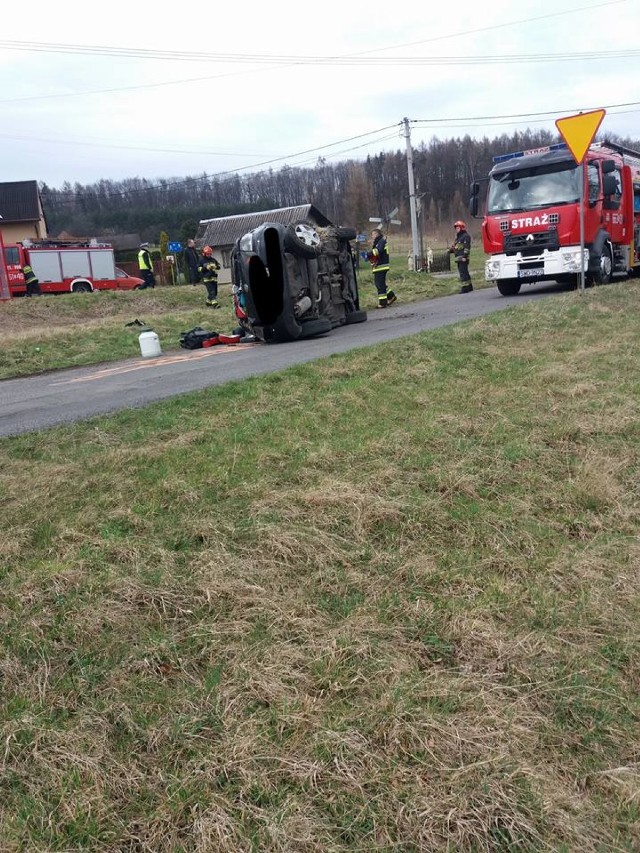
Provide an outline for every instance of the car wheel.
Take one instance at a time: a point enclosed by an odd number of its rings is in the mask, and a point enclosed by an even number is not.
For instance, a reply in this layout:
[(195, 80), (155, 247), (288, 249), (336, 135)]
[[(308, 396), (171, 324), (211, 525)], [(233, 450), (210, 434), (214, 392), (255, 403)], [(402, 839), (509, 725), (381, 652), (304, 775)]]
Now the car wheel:
[(319, 319), (310, 320), (301, 324), (301, 329), (300, 338), (307, 338), (316, 336), (326, 334), (332, 330), (332, 323), (327, 319), (321, 318)]
[(357, 236), (357, 232), (355, 228), (344, 226), (339, 226), (334, 229), (337, 237), (342, 240), (354, 240)]
[(73, 285), (72, 290), (73, 293), (91, 293), (92, 291), (91, 285), (87, 282), (78, 282)]
[(363, 310), (357, 310), (346, 314), (345, 319), (345, 324), (347, 325), (363, 323), (367, 320), (367, 312)]
[(295, 224), (289, 225), (285, 231), (284, 240), (284, 247), (292, 253), (301, 257), (312, 258), (316, 256), (321, 244), (321, 240), (320, 236), (314, 227), (306, 223), (303, 222)]

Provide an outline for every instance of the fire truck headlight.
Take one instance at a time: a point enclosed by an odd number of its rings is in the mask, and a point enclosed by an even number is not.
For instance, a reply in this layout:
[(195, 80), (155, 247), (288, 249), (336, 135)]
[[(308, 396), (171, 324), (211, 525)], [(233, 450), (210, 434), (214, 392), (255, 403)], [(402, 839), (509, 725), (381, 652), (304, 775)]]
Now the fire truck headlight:
[(493, 280), (499, 277), (500, 271), (500, 261), (496, 260), (487, 260), (485, 263), (485, 276), (486, 280)]
[[(563, 254), (562, 259), (563, 269), (568, 272), (580, 272), (582, 268), (581, 265), (581, 252), (579, 248), (570, 252)], [(583, 258), (585, 265), (588, 261), (588, 250), (585, 249)]]

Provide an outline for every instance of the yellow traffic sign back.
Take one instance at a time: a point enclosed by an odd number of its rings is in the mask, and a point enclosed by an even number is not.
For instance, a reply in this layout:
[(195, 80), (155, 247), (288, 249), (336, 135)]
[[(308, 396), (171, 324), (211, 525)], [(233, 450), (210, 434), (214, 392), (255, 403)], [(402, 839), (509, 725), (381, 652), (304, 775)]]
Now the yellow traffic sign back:
[(578, 164), (582, 162), (591, 143), (606, 113), (605, 109), (600, 109), (556, 120), (555, 124)]

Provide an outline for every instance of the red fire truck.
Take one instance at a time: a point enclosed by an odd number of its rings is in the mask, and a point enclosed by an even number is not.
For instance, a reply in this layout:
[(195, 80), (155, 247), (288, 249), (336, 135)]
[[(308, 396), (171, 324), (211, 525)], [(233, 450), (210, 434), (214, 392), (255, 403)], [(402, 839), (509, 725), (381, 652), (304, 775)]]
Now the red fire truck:
[(9, 289), (12, 297), (26, 294), (25, 278), (22, 270), (25, 265), (30, 265), (38, 279), (43, 293), (89, 293), (97, 290), (134, 289), (143, 284), (143, 280), (128, 274), (116, 267), (113, 248), (108, 244), (101, 244), (96, 242), (36, 241), (25, 240), (21, 243), (4, 245), (4, 260), (7, 272)]
[[(617, 276), (624, 277), (640, 271), (640, 154), (610, 141), (591, 145), (581, 165), (577, 165), (565, 143), (496, 157), (488, 178), (487, 204), (482, 229), (484, 251), (490, 256), (485, 265), (485, 279), (495, 282), (501, 294), (506, 296), (518, 294), (522, 284), (548, 280), (576, 282), (584, 271), (589, 283), (604, 284)], [(471, 214), (478, 215), (480, 185), (476, 183), (472, 186)], [(580, 197), (584, 209), (584, 253), (581, 258), (580, 215)]]

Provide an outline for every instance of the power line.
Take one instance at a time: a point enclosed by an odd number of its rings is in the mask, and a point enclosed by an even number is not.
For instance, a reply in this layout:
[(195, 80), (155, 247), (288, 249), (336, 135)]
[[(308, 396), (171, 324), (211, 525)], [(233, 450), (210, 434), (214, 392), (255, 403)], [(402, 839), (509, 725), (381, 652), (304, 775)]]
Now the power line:
[[(420, 40), (332, 57), (314, 57), (318, 61), (322, 60), (335, 63), (365, 57), (382, 51), (431, 43), (549, 19), (624, 3), (629, 0), (609, 0), (604, 2), (520, 20), (512, 21)], [(105, 55), (168, 60), (177, 59), (181, 61), (190, 60), (197, 54), (174, 51), (154, 51), (134, 48), (130, 49), (113, 46), (71, 45), (0, 40), (0, 46), (7, 49), (69, 53), (99, 53), (103, 51)], [(113, 93), (203, 82), (225, 77), (255, 73), (256, 68), (237, 72), (122, 87), (10, 99), (0, 99), (0, 103), (12, 103), (57, 98), (80, 97), (88, 95)], [(273, 62), (272, 69), (305, 64), (309, 58), (301, 56), (281, 56), (230, 54), (226, 55), (201, 53), (199, 61), (213, 61), (218, 56), (227, 56), (226, 61), (243, 61), (257, 63), (259, 57)], [(447, 64), (467, 64), (463, 58), (456, 58), (456, 63), (452, 61)], [(548, 57), (536, 61), (551, 61)], [(582, 60), (594, 57), (585, 55)], [(382, 62), (385, 57), (378, 57)], [(487, 62), (492, 58), (486, 57)]]
[[(258, 169), (262, 167), (312, 153), (316, 153), (342, 144), (378, 134), (393, 128), (399, 127), (401, 123), (398, 122), (381, 128), (331, 143), (291, 154), (275, 158), (252, 165), (209, 174), (204, 174), (197, 177), (147, 186), (138, 190), (124, 191), (110, 194), (110, 198), (157, 190), (171, 189), (182, 186), (192, 185), (207, 180), (236, 174), (241, 171), (252, 169)], [(391, 138), (387, 137), (371, 140), (364, 145), (368, 145)], [(83, 195), (77, 195), (69, 202), (53, 202), (57, 203), (75, 203), (75, 199), (81, 199)]]
[[(197, 177), (151, 185), (138, 189), (119, 192), (110, 194), (110, 198), (127, 196), (157, 190), (173, 189), (182, 186), (192, 185), (206, 180), (224, 178), (228, 176), (235, 176), (240, 172), (251, 170), (259, 170), (263, 167), (309, 154), (317, 154), (330, 148), (370, 136), (375, 136), (393, 128), (401, 129), (402, 121), (371, 131), (321, 146), (275, 158), (259, 163), (215, 173), (206, 173)], [(422, 126), (434, 124), (448, 124), (452, 126), (465, 126), (453, 124), (457, 122), (472, 122), (474, 127), (478, 127), (478, 121), (490, 125), (500, 120), (511, 119), (517, 120), (528, 119), (537, 119), (536, 123), (550, 120), (562, 113), (571, 114), (591, 109), (584, 107), (578, 109), (489, 116), (476, 116), (452, 118), (410, 119), (409, 123), (415, 126)], [(394, 138), (400, 133), (395, 133), (369, 140), (362, 144), (328, 154), (330, 158)], [(601, 107), (608, 110), (619, 108), (640, 106), (640, 102), (627, 102)], [(72, 200), (58, 200), (49, 203), (56, 205), (71, 204), (90, 196), (75, 195)], [(316, 161), (315, 157), (292, 165), (294, 169)], [(255, 172), (258, 176), (263, 170)], [(510, 125), (514, 122), (504, 122)]]
[(632, 58), (640, 55), (640, 49), (624, 49), (608, 51), (594, 51), (529, 54), (501, 54), (438, 56), (396, 56), (384, 57), (365, 55), (320, 56), (315, 55), (217, 54), (199, 53), (179, 54), (175, 52), (155, 51), (140, 49), (62, 45), (8, 42), (0, 40), (0, 46), (8, 49), (83, 55), (132, 58), (139, 59), (175, 60), (222, 63), (237, 63), (277, 65), (284, 64), (323, 66), (358, 66), (385, 65), (389, 66), (422, 65), (433, 66), (519, 63), (532, 63), (562, 61), (608, 60)]
[[(336, 62), (365, 59), (369, 62), (368, 58), (370, 54), (393, 49), (409, 47), (466, 36), (523, 24), (547, 20), (576, 13), (621, 4), (629, 0), (608, 0), (604, 2), (513, 21), (509, 21), (487, 26), (384, 47), (380, 47), (343, 55), (317, 56), (265, 54), (219, 53), (188, 51), (161, 50), (135, 47), (131, 48), (109, 45), (88, 45), (64, 43), (9, 40), (4, 39), (0, 40), (0, 48), (22, 51), (114, 56), (168, 61), (215, 62), (281, 62), (297, 64), (323, 62)], [(385, 57), (378, 57), (376, 61), (384, 61)], [(402, 61), (398, 58), (387, 58), (393, 61)]]
[[(496, 119), (514, 119), (531, 118), (548, 116), (550, 120), (562, 113), (577, 113), (587, 111), (594, 107), (581, 107), (570, 110), (562, 110), (491, 116), (472, 116), (461, 118), (442, 118), (420, 119), (411, 119), (410, 122), (414, 124), (417, 123), (429, 124), (436, 123), (443, 123), (447, 124), (451, 122), (462, 121), (468, 122), (475, 121), (488, 121)], [(607, 105), (597, 107), (609, 110), (610, 109), (635, 106), (640, 106), (640, 102), (629, 102), (617, 104)]]
[(235, 151), (215, 151), (196, 149), (162, 148), (113, 144), (89, 140), (67, 139), (54, 139), (50, 137), (41, 137), (0, 133), (0, 141), (4, 139), (26, 142), (37, 142), (60, 145), (75, 145), (122, 150), (145, 152), (178, 154), (187, 155), (202, 155), (224, 157), (267, 157), (271, 155), (264, 153), (246, 153)]
[[(565, 113), (570, 114), (591, 109), (591, 107), (582, 107), (577, 109), (511, 114), (471, 116), (465, 117), (437, 117), (429, 119), (409, 119), (413, 126), (446, 125), (452, 127), (466, 127), (473, 122), (473, 126), (490, 126), (506, 120), (507, 125), (523, 119), (542, 121), (550, 121)], [(106, 143), (73, 139), (57, 139), (0, 134), (0, 138), (15, 139), (22, 141), (36, 141), (67, 145), (71, 144), (112, 149), (122, 149), (146, 152), (175, 153), (187, 155), (232, 156), (245, 157), (266, 155), (255, 155), (236, 152), (223, 152), (117, 145)], [(195, 180), (203, 180), (208, 178), (249, 169), (256, 169), (279, 161), (292, 159), (310, 153), (314, 153), (361, 138), (372, 136), (394, 127), (401, 127), (399, 122), (361, 135), (345, 139), (319, 147), (305, 150), (297, 153), (280, 156), (255, 164), (209, 175), (204, 175)], [(640, 107), (640, 102), (629, 102), (603, 106), (607, 110), (619, 109), (618, 115), (638, 110), (621, 110), (626, 107)], [(367, 145), (393, 138), (395, 134), (388, 137), (372, 140)]]

